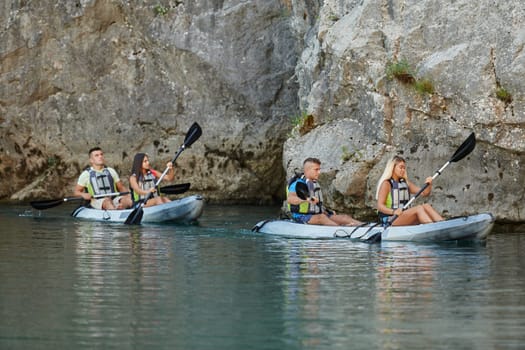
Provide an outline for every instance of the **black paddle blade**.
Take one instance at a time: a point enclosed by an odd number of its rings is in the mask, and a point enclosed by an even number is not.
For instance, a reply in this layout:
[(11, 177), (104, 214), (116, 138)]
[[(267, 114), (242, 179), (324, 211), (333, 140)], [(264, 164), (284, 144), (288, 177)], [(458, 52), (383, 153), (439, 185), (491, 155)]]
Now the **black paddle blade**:
[(186, 148), (191, 146), (202, 134), (202, 130), (198, 123), (196, 122), (195, 121), (188, 131), (185, 138), (184, 143), (184, 147)]
[(164, 186), (159, 189), (160, 193), (172, 195), (175, 194), (180, 194), (185, 192), (188, 191), (191, 185), (190, 183), (181, 183), (183, 184), (179, 184)]
[(139, 203), (137, 207), (129, 214), (125, 222), (125, 224), (130, 225), (136, 225), (140, 224), (143, 216), (143, 208), (142, 203)]
[(33, 201), (29, 203), (32, 207), (36, 209), (41, 210), (52, 208), (62, 204), (65, 201), (62, 199), (53, 199), (49, 200)]
[(460, 146), (456, 151), (452, 157), (450, 161), (451, 162), (456, 162), (462, 159), (469, 154), (470, 154), (475, 147), (476, 143), (475, 133), (473, 131), (469, 136)]
[(30, 205), (34, 208), (39, 210), (43, 210), (52, 208), (60, 205), (66, 202), (71, 201), (84, 200), (84, 198), (80, 197), (68, 197), (64, 198), (46, 200), (34, 201), (30, 202)]
[(377, 231), (370, 234), (366, 239), (362, 240), (363, 242), (370, 243), (375, 243), (380, 242), (382, 237), (381, 233), (382, 233), (381, 231)]
[(202, 130), (200, 126), (195, 122), (190, 128), (187, 133), (185, 137), (184, 143), (181, 146), (172, 160), (172, 163), (176, 163), (175, 162), (184, 149), (191, 146), (202, 134)]
[(301, 181), (297, 181), (296, 186), (296, 193), (299, 198), (303, 200), (306, 200), (309, 196), (309, 190), (307, 184)]

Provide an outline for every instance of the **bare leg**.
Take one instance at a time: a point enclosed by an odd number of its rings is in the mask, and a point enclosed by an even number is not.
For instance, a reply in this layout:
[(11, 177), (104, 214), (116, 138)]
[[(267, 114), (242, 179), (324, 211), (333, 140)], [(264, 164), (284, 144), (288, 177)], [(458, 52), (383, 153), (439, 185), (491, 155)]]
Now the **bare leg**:
[(122, 209), (131, 208), (133, 205), (133, 203), (130, 195), (125, 195), (124, 197), (123, 195), (117, 208), (118, 209)]
[(363, 223), (355, 219), (348, 215), (343, 214), (339, 215), (340, 214), (335, 214), (331, 216), (330, 215), (330, 219), (340, 225), (347, 225), (356, 226), (361, 224)]
[(443, 217), (429, 204), (424, 204), (421, 206), (423, 206), (427, 214), (431, 218), (433, 222), (442, 221), (443, 219)]
[(102, 209), (109, 210), (115, 210), (116, 208), (113, 203), (112, 199), (108, 197), (105, 197), (103, 201), (101, 207)]
[(308, 222), (308, 224), (313, 224), (331, 226), (339, 226), (339, 224), (329, 218), (327, 215), (323, 214), (314, 214), (316, 215), (312, 215), (311, 219)]
[(145, 205), (144, 206), (144, 207), (148, 207), (156, 205), (162, 204), (163, 202), (161, 198), (162, 197), (155, 197), (150, 199), (149, 199)]
[(434, 221), (431, 218), (426, 212), (423, 206), (419, 205), (418, 206), (410, 208), (406, 210), (394, 221), (393, 226), (412, 225), (422, 223), (430, 223)]

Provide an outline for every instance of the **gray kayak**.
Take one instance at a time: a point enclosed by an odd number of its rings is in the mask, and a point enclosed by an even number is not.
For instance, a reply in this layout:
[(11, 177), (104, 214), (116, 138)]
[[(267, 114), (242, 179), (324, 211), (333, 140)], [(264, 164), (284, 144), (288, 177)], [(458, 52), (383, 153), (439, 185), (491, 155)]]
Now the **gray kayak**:
[(494, 217), (489, 212), (470, 216), (458, 217), (434, 223), (405, 226), (392, 226), (385, 228), (372, 223), (364, 224), (360, 226), (327, 226), (303, 224), (288, 220), (267, 220), (259, 222), (253, 227), (252, 231), (265, 234), (276, 235), (292, 238), (317, 239), (323, 239), (344, 238), (363, 241), (403, 241), (426, 242), (463, 241), (482, 241), (486, 239), (494, 224)]
[[(181, 222), (191, 222), (197, 220), (201, 215), (203, 211), (204, 203), (202, 196), (198, 195), (193, 195), (155, 206), (143, 207), (143, 216), (141, 222), (146, 223)], [(101, 210), (82, 206), (74, 210), (71, 216), (81, 219), (112, 222), (119, 222), (124, 223), (133, 209), (117, 210)]]

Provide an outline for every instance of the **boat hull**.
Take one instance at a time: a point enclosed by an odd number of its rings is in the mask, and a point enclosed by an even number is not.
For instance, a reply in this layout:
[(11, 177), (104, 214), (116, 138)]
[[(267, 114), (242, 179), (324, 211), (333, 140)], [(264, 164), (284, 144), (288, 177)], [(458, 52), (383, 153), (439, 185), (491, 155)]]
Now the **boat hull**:
[[(143, 208), (143, 216), (141, 222), (146, 223), (184, 222), (191, 222), (197, 220), (201, 215), (203, 211), (204, 203), (202, 196), (198, 195), (193, 195), (166, 203), (154, 206)], [(82, 219), (98, 221), (117, 222), (124, 223), (133, 209), (119, 210), (100, 210), (82, 206), (74, 210), (71, 216)]]
[(486, 239), (494, 224), (494, 218), (489, 212), (475, 215), (456, 218), (434, 223), (408, 226), (392, 226), (385, 228), (372, 224), (354, 227), (350, 226), (328, 226), (301, 224), (288, 220), (268, 220), (257, 223), (252, 230), (256, 232), (294, 238), (321, 239), (345, 238), (366, 241), (374, 240), (389, 241), (439, 242), (450, 241), (481, 241)]

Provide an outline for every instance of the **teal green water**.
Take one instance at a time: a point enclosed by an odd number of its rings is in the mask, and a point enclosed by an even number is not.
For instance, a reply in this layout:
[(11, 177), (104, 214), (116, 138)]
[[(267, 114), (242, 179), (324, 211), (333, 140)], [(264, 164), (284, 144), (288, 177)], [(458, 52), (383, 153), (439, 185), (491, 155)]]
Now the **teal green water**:
[(343, 349), (519, 349), (525, 347), (525, 234), (493, 234), (485, 245), (386, 243), (372, 245), (341, 240), (312, 241), (260, 236), (249, 231), (258, 220), (277, 216), (277, 207), (229, 207), (207, 206), (198, 226), (148, 225), (136, 226), (78, 221), (67, 216), (74, 208), (64, 205), (38, 214), (28, 207), (2, 205), (0, 209), (0, 349)]

